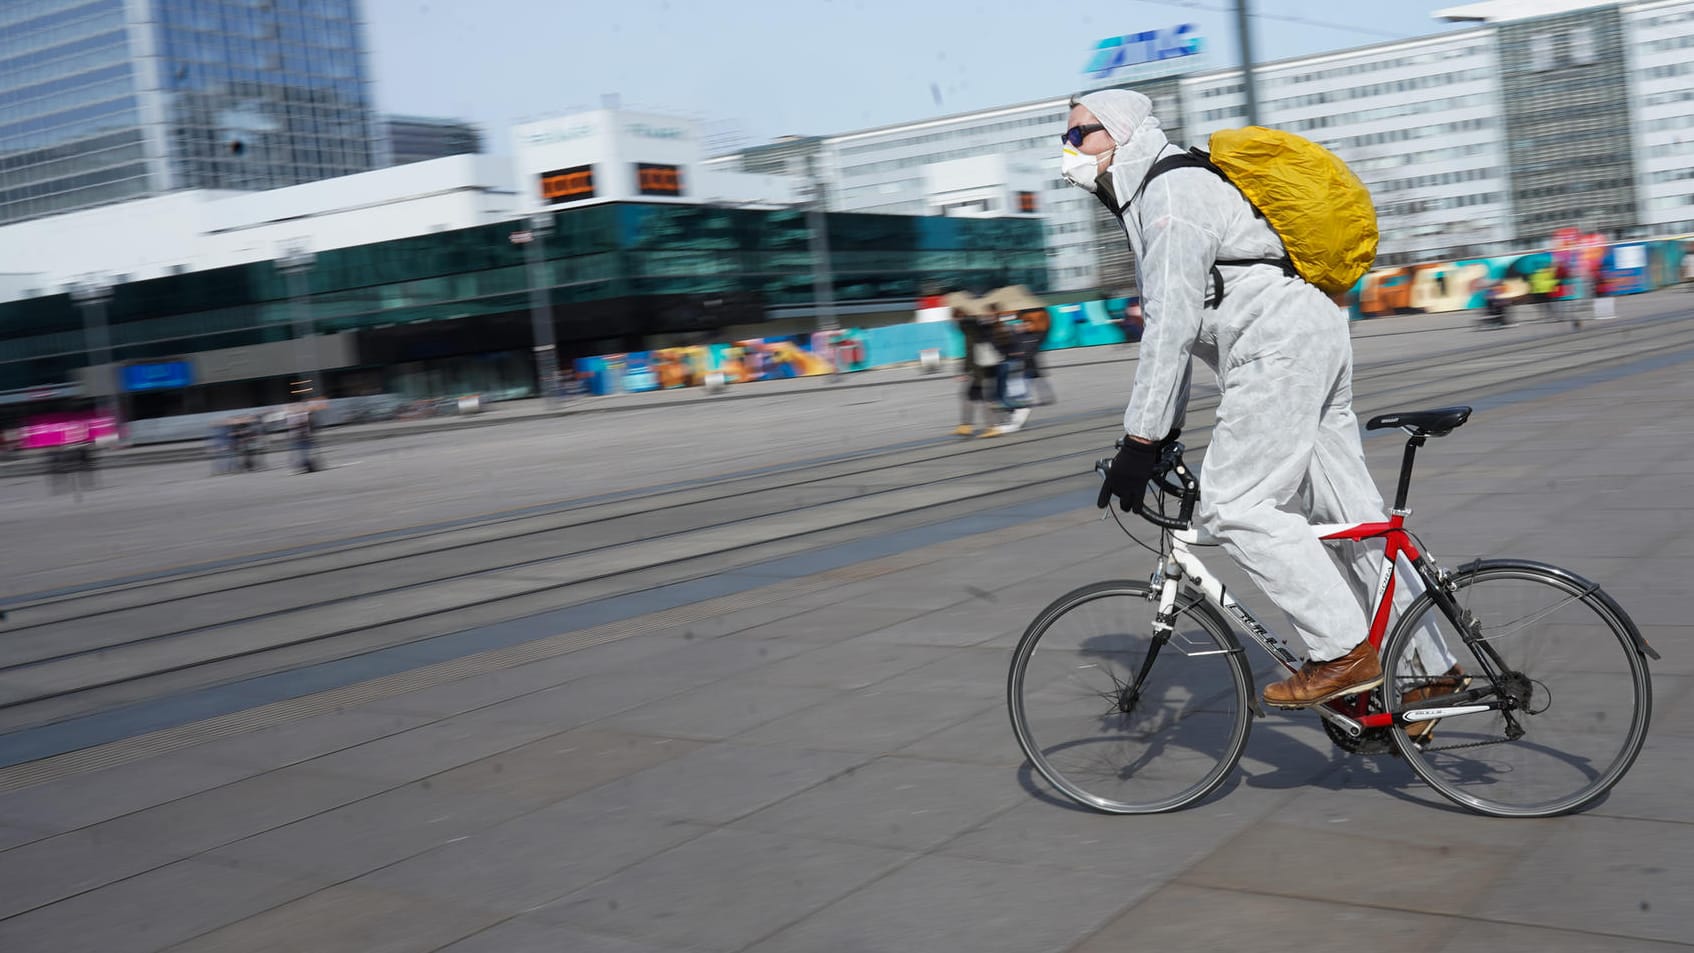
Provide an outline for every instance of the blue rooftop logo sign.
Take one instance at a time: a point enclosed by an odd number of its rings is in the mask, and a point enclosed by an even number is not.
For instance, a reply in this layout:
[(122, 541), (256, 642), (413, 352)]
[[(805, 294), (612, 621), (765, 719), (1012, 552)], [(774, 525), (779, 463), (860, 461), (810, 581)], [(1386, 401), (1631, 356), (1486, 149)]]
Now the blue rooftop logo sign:
[(1205, 44), (1198, 25), (1183, 24), (1175, 27), (1105, 38), (1099, 41), (1084, 71), (1094, 80), (1119, 82), (1133, 78), (1148, 78), (1153, 75), (1166, 75), (1199, 67), (1204, 60)]

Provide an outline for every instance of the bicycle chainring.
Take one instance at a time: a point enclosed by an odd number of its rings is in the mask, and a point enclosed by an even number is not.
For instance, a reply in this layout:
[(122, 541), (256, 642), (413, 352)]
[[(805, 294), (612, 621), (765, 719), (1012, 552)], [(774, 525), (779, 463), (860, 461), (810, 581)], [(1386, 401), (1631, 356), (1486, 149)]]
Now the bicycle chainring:
[[(1367, 727), (1359, 737), (1352, 737), (1343, 729), (1326, 719), (1320, 719), (1326, 733), (1337, 746), (1350, 754), (1372, 756), (1397, 753), (1390, 732), (1396, 729), (1389, 727)], [(1373, 691), (1366, 709), (1367, 713), (1376, 713), (1382, 710), (1377, 693)]]

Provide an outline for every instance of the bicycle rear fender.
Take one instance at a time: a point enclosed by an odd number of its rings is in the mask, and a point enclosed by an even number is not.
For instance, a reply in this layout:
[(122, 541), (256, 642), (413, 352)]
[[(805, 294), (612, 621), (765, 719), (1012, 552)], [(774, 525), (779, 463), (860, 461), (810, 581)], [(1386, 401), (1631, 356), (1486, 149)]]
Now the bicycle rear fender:
[(1596, 600), (1623, 625), (1633, 645), (1640, 655), (1658, 662), (1662, 657), (1646, 640), (1633, 620), (1611, 596), (1596, 583), (1562, 568), (1532, 560), (1518, 559), (1478, 559), (1460, 566), (1455, 575), (1489, 568), (1521, 568), (1532, 569), (1556, 576), (1588, 591), (1588, 597)]

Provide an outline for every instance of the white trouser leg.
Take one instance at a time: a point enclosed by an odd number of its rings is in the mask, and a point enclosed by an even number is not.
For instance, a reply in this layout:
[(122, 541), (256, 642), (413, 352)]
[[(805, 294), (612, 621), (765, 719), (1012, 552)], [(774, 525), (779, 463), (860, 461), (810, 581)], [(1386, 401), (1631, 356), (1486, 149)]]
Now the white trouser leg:
[[(1383, 501), (1365, 463), (1358, 422), (1351, 408), (1351, 367), (1343, 373), (1321, 420), (1305, 488), (1310, 515), (1316, 523), (1355, 523), (1383, 521), (1387, 518)], [(1347, 542), (1330, 544), (1337, 558), (1347, 567), (1368, 625), (1377, 607), (1371, 603), (1378, 582), (1383, 554), (1382, 546)], [(1425, 674), (1442, 674), (1454, 664), (1434, 623), (1425, 621), (1413, 643)], [(1419, 576), (1405, 562), (1399, 562), (1395, 571), (1394, 619), (1402, 618), (1411, 601), (1425, 589)]]
[(1289, 616), (1315, 660), (1324, 661), (1343, 656), (1367, 636), (1367, 625), (1359, 601), (1348, 581), (1311, 529), (1300, 497), (1318, 449), (1320, 421), (1346, 359), (1332, 347), (1326, 361), (1323, 346), (1314, 346), (1298, 357), (1269, 353), (1228, 369), (1217, 420), (1202, 471), (1201, 511), (1206, 527), (1222, 539), (1223, 546), (1268, 597)]

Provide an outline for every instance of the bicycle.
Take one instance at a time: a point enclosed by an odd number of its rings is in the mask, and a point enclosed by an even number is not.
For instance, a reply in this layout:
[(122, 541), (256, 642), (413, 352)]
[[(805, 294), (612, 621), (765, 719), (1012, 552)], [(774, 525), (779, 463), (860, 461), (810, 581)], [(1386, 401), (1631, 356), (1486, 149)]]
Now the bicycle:
[[(1605, 794), (1622, 778), (1642, 749), (1651, 715), (1651, 685), (1646, 660), (1660, 658), (1617, 602), (1593, 582), (1551, 565), (1516, 559), (1475, 560), (1449, 572), (1405, 526), (1413, 457), (1428, 438), (1447, 435), (1470, 418), (1470, 407), (1378, 415), (1365, 429), (1398, 428), (1408, 433), (1392, 515), (1386, 522), (1312, 526), (1319, 538), (1331, 542), (1381, 540), (1384, 546), (1368, 637), (1383, 659), (1383, 685), (1315, 707), (1331, 740), (1350, 754), (1397, 754), (1441, 796), (1479, 813), (1504, 817), (1546, 817), (1578, 810)], [(1157, 565), (1148, 581), (1109, 581), (1083, 586), (1058, 598), (1033, 619), (1014, 650), (1006, 692), (1016, 738), (1035, 770), (1068, 798), (1102, 812), (1131, 814), (1176, 810), (1206, 797), (1226, 781), (1244, 752), (1253, 715), (1265, 716), (1232, 619), (1286, 671), (1297, 670), (1301, 660), (1230, 594), (1193, 551), (1218, 542), (1192, 523), (1200, 483), (1175, 442), (1164, 450), (1140, 514), (1161, 530)], [(1405, 610), (1395, 614), (1396, 585), (1406, 581)], [(1459, 671), (1441, 667), (1449, 652)]]

